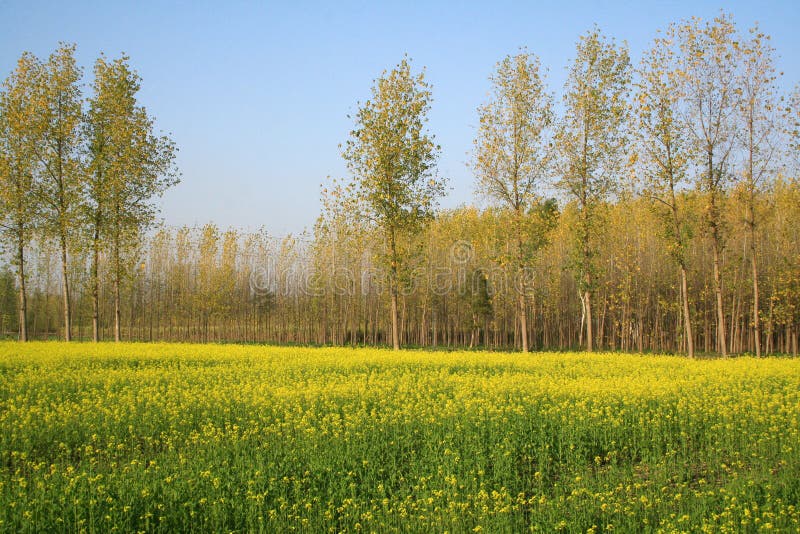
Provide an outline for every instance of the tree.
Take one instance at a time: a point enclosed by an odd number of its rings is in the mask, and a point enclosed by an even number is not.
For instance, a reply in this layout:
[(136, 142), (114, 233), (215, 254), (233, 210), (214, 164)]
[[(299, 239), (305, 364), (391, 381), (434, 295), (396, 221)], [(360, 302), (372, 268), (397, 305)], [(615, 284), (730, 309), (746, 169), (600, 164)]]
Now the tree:
[(681, 99), (678, 81), (675, 74), (675, 53), (671, 45), (674, 32), (674, 26), (665, 37), (657, 38), (652, 47), (644, 56), (639, 70), (635, 103), (637, 122), (636, 129), (640, 150), (640, 162), (644, 171), (644, 195), (655, 203), (665, 225), (664, 230), (669, 243), (669, 253), (679, 267), (684, 334), (689, 358), (694, 358), (694, 342), (688, 292), (686, 257), (687, 236), (686, 221), (679, 204), (679, 192), (686, 186), (691, 146), (685, 134), (685, 128), (680, 111)]
[(124, 258), (140, 245), (142, 234), (155, 222), (156, 210), (151, 200), (178, 182), (173, 165), (176, 148), (170, 137), (154, 135), (154, 121), (137, 101), (137, 94), (141, 85), (141, 79), (128, 63), (129, 57), (123, 56), (111, 62), (101, 56), (95, 63), (95, 78), (86, 121), (88, 167), (84, 183), (85, 213), (92, 249), (93, 335), (95, 340), (99, 340), (99, 296), (98, 263), (101, 250), (107, 249), (110, 253), (114, 296), (114, 338), (119, 342), (121, 335), (120, 316), (121, 312), (120, 289), (125, 272)]
[(512, 212), (514, 249), (510, 259), (517, 276), (518, 312), (523, 352), (528, 352), (528, 337), (525, 271), (538, 247), (536, 234), (541, 234), (526, 221), (527, 213), (541, 198), (541, 191), (551, 169), (553, 150), (548, 134), (552, 121), (552, 98), (546, 91), (538, 58), (526, 52), (513, 56), (508, 56), (498, 63), (496, 73), (491, 77), (492, 89), (490, 100), (478, 109), (480, 126), (475, 143), (475, 168), (479, 192)]
[(0, 233), (12, 251), (12, 263), (15, 269), (18, 292), (18, 310), (19, 340), (24, 342), (28, 340), (27, 321), (27, 307), (25, 251), (31, 241), (36, 221), (37, 205), (33, 198), (34, 177), (37, 167), (35, 149), (38, 142), (35, 120), (40, 103), (38, 89), (41, 66), (40, 62), (30, 53), (24, 53), (18, 61), (16, 69), (3, 84), (3, 90), (0, 94)]
[(600, 223), (600, 211), (610, 194), (616, 190), (627, 157), (625, 128), (628, 112), (627, 98), (631, 76), (630, 62), (627, 47), (619, 46), (605, 38), (597, 27), (581, 37), (578, 44), (576, 58), (569, 72), (564, 95), (565, 114), (556, 133), (556, 144), (560, 151), (560, 177), (557, 183), (577, 205), (578, 215), (576, 230), (577, 246), (576, 263), (579, 285), (586, 323), (586, 351), (593, 351), (592, 294), (594, 289), (596, 264), (595, 259)]
[(392, 342), (394, 350), (399, 350), (398, 313), (398, 276), (404, 257), (399, 242), (402, 237), (415, 234), (426, 220), (430, 219), (438, 198), (444, 194), (444, 182), (435, 176), (435, 162), (439, 148), (425, 129), (431, 98), (430, 89), (424, 78), (424, 72), (412, 75), (409, 58), (404, 58), (394, 69), (377, 79), (372, 91), (372, 98), (361, 106), (356, 115), (356, 125), (344, 148), (343, 156), (357, 183), (356, 194), (364, 202), (366, 215), (377, 227), (386, 240), (386, 249), (382, 255), (383, 262), (387, 265), (391, 304)]
[(36, 145), (37, 156), (41, 166), (36, 189), (36, 197), (43, 211), (43, 228), (45, 235), (58, 243), (61, 260), (61, 275), (63, 308), (64, 340), (71, 341), (71, 307), (68, 259), (70, 247), (74, 245), (74, 237), (81, 193), (80, 188), (82, 169), (78, 151), (82, 141), (80, 128), (82, 117), (81, 94), (79, 83), (82, 74), (74, 59), (75, 45), (61, 44), (44, 65), (38, 89), (41, 100), (37, 116), (37, 135), (39, 141)]
[(735, 142), (735, 114), (737, 107), (737, 65), (738, 45), (735, 41), (735, 27), (730, 17), (724, 14), (709, 22), (703, 23), (696, 17), (678, 26), (676, 36), (680, 52), (676, 71), (680, 80), (680, 90), (685, 102), (685, 120), (695, 145), (697, 173), (696, 178), (697, 187), (706, 197), (705, 223), (712, 240), (714, 290), (716, 301), (717, 331), (717, 350), (725, 357), (728, 353), (721, 271), (721, 256), (724, 246), (722, 203), (729, 178), (729, 158)]
[(115, 76), (115, 64), (109, 64), (102, 56), (95, 63), (94, 71), (93, 94), (88, 101), (88, 109), (84, 125), (87, 144), (87, 167), (83, 182), (84, 215), (91, 245), (91, 270), (90, 279), (92, 298), (92, 329), (93, 339), (96, 343), (100, 339), (99, 318), (99, 270), (100, 254), (107, 236), (107, 227), (110, 216), (110, 184), (114, 178), (112, 174), (117, 168), (117, 156), (121, 151), (125, 128), (124, 119), (124, 109), (129, 103), (131, 87), (126, 79)]
[(745, 165), (741, 179), (742, 192), (746, 209), (745, 224), (749, 232), (749, 237), (753, 299), (752, 318), (756, 355), (761, 357), (761, 340), (758, 256), (758, 235), (760, 198), (764, 188), (769, 188), (773, 170), (778, 129), (776, 123), (777, 104), (775, 83), (776, 75), (773, 58), (774, 50), (769, 44), (769, 36), (762, 33), (757, 25), (750, 30), (750, 38), (741, 45), (741, 61), (742, 65), (737, 86), (741, 93), (739, 101), (739, 111), (742, 127), (739, 137), (739, 142), (745, 153)]

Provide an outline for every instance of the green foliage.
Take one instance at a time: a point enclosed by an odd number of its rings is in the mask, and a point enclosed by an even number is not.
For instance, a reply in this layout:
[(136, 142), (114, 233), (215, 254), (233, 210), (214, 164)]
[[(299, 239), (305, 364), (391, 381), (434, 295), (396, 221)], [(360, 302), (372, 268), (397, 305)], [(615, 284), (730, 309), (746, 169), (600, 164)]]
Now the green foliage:
[(61, 44), (42, 66), (38, 87), (41, 107), (35, 111), (36, 135), (39, 141), (35, 144), (36, 155), (42, 165), (41, 172), (35, 183), (35, 197), (43, 211), (41, 225), (47, 236), (59, 241), (63, 248), (81, 243), (75, 239), (73, 230), (78, 223), (81, 192), (81, 178), (84, 171), (79, 152), (83, 140), (81, 131), (82, 113), (82, 98), (80, 84), (82, 72), (75, 61), (75, 45)]
[(551, 241), (551, 231), (557, 226), (560, 214), (557, 201), (554, 197), (538, 201), (531, 206), (529, 210), (528, 217), (530, 229), (527, 233), (531, 236), (530, 241), (529, 250), (533, 252), (538, 251), (548, 245)]
[(0, 234), (3, 238), (0, 242), (0, 246), (5, 245), (14, 252), (12, 262), (18, 267), (17, 249), (26, 247), (32, 238), (41, 208), (34, 194), (35, 178), (39, 165), (36, 155), (36, 146), (39, 141), (37, 113), (42, 104), (39, 90), (42, 67), (39, 61), (29, 53), (24, 53), (17, 62), (17, 67), (4, 82), (0, 91)]
[(104, 247), (125, 253), (140, 243), (142, 233), (149, 229), (155, 221), (156, 209), (151, 200), (179, 182), (173, 165), (176, 151), (175, 143), (169, 137), (155, 135), (153, 120), (136, 100), (142, 79), (131, 69), (127, 55), (111, 61), (101, 56), (95, 63), (93, 89), (85, 124), (88, 158), (83, 207), (87, 210), (88, 226), (96, 232)]
[(629, 108), (627, 100), (631, 81), (631, 67), (627, 46), (618, 46), (604, 37), (597, 27), (580, 38), (573, 64), (570, 68), (564, 94), (565, 113), (557, 129), (555, 141), (560, 153), (557, 184), (570, 198), (576, 201), (579, 216), (575, 222), (576, 241), (578, 249), (575, 256), (580, 282), (584, 290), (591, 290), (591, 275), (596, 268), (594, 262), (602, 226), (601, 219), (602, 206), (609, 196), (619, 190), (628, 161), (628, 122)]
[(360, 106), (355, 118), (356, 124), (342, 154), (355, 180), (354, 194), (363, 201), (366, 216), (386, 231), (415, 231), (423, 221), (431, 218), (439, 197), (444, 194), (444, 182), (435, 176), (435, 164), (439, 148), (425, 129), (431, 98), (430, 86), (425, 82), (424, 72), (415, 75), (411, 71), (410, 61), (405, 57), (394, 69), (377, 79), (372, 90), (372, 98)]
[(546, 90), (544, 77), (537, 57), (525, 51), (515, 56), (508, 56), (498, 63), (496, 73), (490, 78), (492, 85), (490, 100), (478, 109), (480, 124), (475, 144), (474, 169), (476, 174), (478, 193), (516, 212), (525, 212), (538, 198), (552, 168), (553, 148), (549, 135), (553, 117), (551, 96)]
[(469, 281), (468, 291), (469, 300), (473, 321), (475, 326), (480, 326), (482, 322), (491, 320), (494, 314), (494, 309), (492, 305), (491, 289), (488, 277), (484, 271), (477, 269), (472, 272)]

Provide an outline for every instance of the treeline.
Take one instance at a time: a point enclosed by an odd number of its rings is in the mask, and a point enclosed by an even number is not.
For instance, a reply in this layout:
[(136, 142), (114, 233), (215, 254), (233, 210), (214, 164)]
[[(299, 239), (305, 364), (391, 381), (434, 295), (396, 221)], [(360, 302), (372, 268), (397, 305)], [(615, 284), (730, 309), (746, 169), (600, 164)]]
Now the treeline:
[[(360, 105), (342, 153), (351, 175), (322, 189), (323, 210), (311, 233), (277, 239), (265, 232), (243, 233), (214, 227), (145, 230), (154, 218), (151, 207), (140, 217), (115, 217), (108, 199), (131, 200), (124, 185), (137, 176), (152, 186), (142, 198), (150, 199), (174, 181), (171, 144), (166, 138), (147, 144), (146, 156), (124, 160), (116, 171), (97, 174), (91, 134), (83, 137), (74, 164), (76, 183), (91, 184), (100, 177), (115, 176), (106, 196), (95, 202), (90, 185), (76, 188), (77, 221), (61, 227), (78, 229), (69, 241), (60, 239), (51, 211), (5, 209), (10, 222), (16, 213), (31, 213), (34, 222), (25, 222), (24, 249), (0, 276), (1, 329), (44, 337), (67, 336), (72, 312), (78, 337), (147, 340), (230, 341), (512, 349), (595, 349), (719, 354), (797, 352), (800, 317), (800, 187), (797, 176), (800, 141), (800, 93), (782, 94), (769, 40), (757, 27), (742, 33), (725, 14), (709, 22), (693, 19), (673, 24), (656, 38), (638, 66), (631, 63), (628, 50), (594, 28), (580, 38), (564, 89), (560, 114), (537, 56), (526, 51), (501, 59), (490, 79), (491, 93), (480, 109), (472, 163), (478, 195), (488, 200), (488, 208), (437, 209), (447, 183), (435, 170), (440, 149), (426, 127), (433, 91), (407, 58), (375, 80), (371, 97)], [(25, 291), (30, 293), (30, 314), (23, 329), (12, 302), (24, 302)], [(28, 182), (38, 196), (49, 171), (36, 165)], [(3, 234), (12, 252), (18, 250), (14, 232)], [(7, 83), (4, 95), (12, 95), (19, 72)], [(20, 277), (22, 260), (29, 266), (29, 276)], [(82, 112), (82, 124), (91, 124), (91, 112)], [(112, 150), (104, 157), (117, 162), (119, 151)], [(14, 163), (13, 152), (4, 147), (5, 160)]]
[[(263, 231), (244, 233), (208, 225), (200, 228), (163, 228), (154, 233), (135, 257), (139, 259), (122, 286), (122, 337), (137, 341), (257, 342), (376, 345), (392, 343), (387, 289), (380, 268), (371, 259), (384, 244), (374, 236), (348, 232), (330, 240), (305, 234), (277, 239)], [(521, 347), (516, 288), (495, 258), (509, 246), (509, 213), (466, 207), (442, 212), (418, 238), (411, 273), (399, 295), (400, 343), (426, 347), (479, 347), (508, 350)], [(598, 260), (596, 347), (610, 350), (678, 352), (687, 350), (682, 322), (680, 286), (661, 227), (661, 217), (647, 198), (629, 197), (604, 207), (605, 243)], [(759, 231), (765, 352), (796, 353), (800, 319), (800, 188), (796, 182), (778, 181), (764, 201), (771, 214)], [(576, 349), (582, 346), (582, 306), (572, 268), (572, 234), (576, 210), (571, 205), (560, 214), (550, 240), (529, 275), (528, 302), (529, 346), (533, 349)], [(722, 261), (730, 352), (755, 352), (748, 237), (741, 219), (742, 202), (733, 195), (726, 202), (728, 238)], [(58, 256), (56, 247), (38, 247), (30, 263), (29, 333), (36, 339), (61, 337)], [(714, 352), (715, 306), (713, 268), (707, 237), (696, 231), (687, 246), (688, 281), (696, 347), (701, 351)], [(93, 302), (87, 256), (76, 257), (70, 272), (76, 336), (85, 340), (92, 337)], [(0, 270), (0, 299), (4, 332), (16, 331), (14, 273)], [(679, 201), (694, 221), (701, 221), (704, 198), (686, 193)], [(111, 291), (100, 291), (101, 317), (113, 318), (114, 300)], [(101, 288), (112, 287), (112, 267), (107, 258), (100, 263)], [(101, 337), (113, 337), (114, 321), (102, 321)]]

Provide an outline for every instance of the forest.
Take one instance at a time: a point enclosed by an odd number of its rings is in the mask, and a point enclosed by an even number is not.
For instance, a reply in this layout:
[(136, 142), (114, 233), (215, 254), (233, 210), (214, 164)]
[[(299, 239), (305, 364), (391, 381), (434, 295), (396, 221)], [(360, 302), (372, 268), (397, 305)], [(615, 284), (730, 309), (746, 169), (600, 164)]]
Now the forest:
[(757, 27), (742, 31), (728, 14), (710, 20), (688, 19), (666, 26), (635, 64), (626, 45), (593, 28), (579, 38), (565, 87), (553, 94), (547, 84), (547, 68), (527, 49), (501, 59), (489, 79), (487, 101), (474, 112), (477, 124), (471, 164), (480, 206), (439, 207), (449, 185), (435, 166), (440, 149), (426, 125), (434, 91), (408, 57), (375, 80), (370, 99), (358, 104), (352, 132), (343, 132), (342, 154), (351, 176), (327, 182), (321, 190), (323, 210), (313, 228), (294, 236), (221, 228), (212, 222), (200, 227), (170, 227), (160, 223), (156, 200), (181, 178), (175, 165), (176, 145), (136, 99), (142, 82), (127, 57), (97, 59), (88, 92), (72, 45), (62, 45), (45, 61), (25, 52), (0, 90), (0, 335), (21, 339), (231, 342), (515, 350), (595, 350), (697, 354), (797, 354), (800, 329), (800, 89), (787, 90), (768, 36)]

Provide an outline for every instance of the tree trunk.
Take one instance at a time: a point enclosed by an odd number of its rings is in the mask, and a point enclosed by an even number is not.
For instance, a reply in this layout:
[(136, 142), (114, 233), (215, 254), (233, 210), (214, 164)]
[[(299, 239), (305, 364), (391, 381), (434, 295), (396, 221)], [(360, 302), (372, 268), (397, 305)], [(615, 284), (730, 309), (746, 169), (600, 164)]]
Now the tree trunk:
[(394, 281), (392, 281), (391, 300), (391, 317), (392, 339), (392, 345), (394, 350), (399, 350), (400, 346), (399, 342), (398, 321), (398, 315), (397, 294)]
[(721, 241), (717, 200), (717, 185), (714, 174), (713, 148), (709, 147), (707, 153), (707, 185), (709, 197), (709, 223), (712, 235), (714, 288), (716, 299), (716, 311), (717, 333), (716, 347), (723, 357), (727, 357), (727, 340), (725, 324), (723, 296), (720, 267), (720, 257)]
[(714, 231), (713, 258), (713, 271), (716, 300), (717, 330), (717, 349), (723, 357), (728, 357), (727, 346), (727, 341), (723, 301), (723, 297), (720, 268), (719, 245), (719, 239), (718, 232), (715, 227)]
[(749, 141), (748, 168), (748, 184), (749, 194), (748, 203), (749, 219), (751, 263), (753, 282), (753, 315), (754, 343), (757, 358), (761, 356), (761, 336), (759, 312), (759, 297), (758, 274), (756, 254), (757, 250), (756, 237), (756, 230), (755, 207), (756, 184), (754, 176), (754, 159), (755, 153), (754, 130), (754, 100), (750, 98), (749, 105), (748, 127)]
[(476, 332), (477, 328), (476, 326), (477, 322), (477, 318), (473, 315), (472, 327), (470, 332), (470, 336), (469, 349), (473, 349), (475, 345), (476, 337)]
[[(593, 352), (593, 336), (592, 319), (591, 296), (589, 288), (584, 291), (583, 299), (585, 304), (586, 326), (586, 348), (587, 352)], [(586, 275), (586, 282), (588, 288), (591, 283), (591, 276), (588, 272)]]
[(27, 301), (25, 281), (24, 260), (24, 250), (22, 237), (21, 235), (18, 244), (17, 258), (18, 266), (17, 270), (19, 289), (19, 341), (24, 342), (28, 342), (27, 321)]
[[(680, 246), (679, 264), (681, 279), (681, 294), (683, 319), (687, 353), (689, 358), (695, 358), (694, 347), (694, 343), (689, 302), (687, 273), (683, 248), (683, 235), (681, 228), (674, 183), (671, 179), (670, 186), (672, 215), (675, 237), (677, 241), (676, 245)], [(670, 168), (672, 168), (671, 159), (670, 157)]]
[(753, 283), (753, 315), (754, 337), (754, 341), (756, 357), (761, 357), (761, 330), (759, 312), (759, 296), (758, 273), (756, 253), (755, 234), (755, 230), (751, 226), (751, 263)]
[[(581, 315), (580, 326), (578, 332), (578, 347), (581, 347), (583, 344), (583, 334), (585, 329), (586, 307), (586, 301), (583, 294), (582, 295), (579, 288), (578, 294), (581, 305)], [(571, 332), (568, 336), (568, 340), (571, 346), (572, 342), (572, 337)], [(560, 344), (563, 346), (563, 339)], [(564, 329), (560, 328), (560, 332)]]
[(396, 352), (400, 348), (398, 327), (398, 306), (397, 299), (398, 295), (397, 280), (397, 257), (395, 235), (394, 227), (390, 231), (390, 250), (391, 258), (390, 281), (391, 303), (391, 314), (392, 342), (393, 348)]
[[(583, 215), (582, 227), (582, 239), (583, 269), (585, 270), (584, 279), (585, 286), (583, 289), (583, 296), (584, 310), (586, 322), (586, 348), (587, 352), (593, 352), (594, 348), (591, 301), (592, 275), (589, 221), (586, 211), (588, 208), (585, 196), (581, 201)], [(586, 188), (586, 181), (584, 177), (584, 188)]]
[(99, 252), (99, 242), (98, 227), (95, 227), (93, 239), (93, 250), (91, 270), (92, 298), (92, 333), (94, 342), (99, 342), (100, 337), (99, 330), (99, 280), (98, 274)]
[(687, 351), (689, 358), (694, 358), (694, 344), (688, 296), (688, 290), (687, 275), (685, 265), (680, 265), (681, 279), (681, 290), (682, 298), (683, 318), (687, 347)]
[[(523, 353), (528, 353), (528, 335), (527, 314), (525, 296), (526, 285), (524, 259), (524, 248), (522, 227), (521, 220), (523, 216), (521, 209), (521, 205), (517, 204), (515, 207), (514, 218), (514, 223), (517, 240), (517, 252), (518, 286), (518, 308), (520, 331), (521, 344)], [(517, 191), (517, 176), (515, 172), (514, 179), (514, 185), (515, 197), (518, 196)]]
[(71, 341), (71, 314), (70, 297), (68, 273), (68, 263), (66, 240), (66, 236), (62, 233), (60, 238), (61, 258), (62, 289), (63, 305), (64, 331), (64, 338), (67, 342)]
[(114, 334), (115, 342), (121, 342), (121, 316), (120, 279), (121, 275), (120, 270), (120, 254), (119, 247), (117, 244), (114, 248), (114, 279), (113, 283), (114, 301), (114, 313), (115, 317)]
[(767, 354), (772, 354), (774, 351), (773, 345), (774, 343), (774, 323), (773, 319), (774, 307), (774, 302), (772, 299), (768, 299), (769, 301), (769, 307), (767, 324), (766, 349)]
[(519, 290), (520, 291), (518, 299), (518, 311), (520, 319), (520, 333), (522, 344), (522, 352), (526, 354), (529, 350), (528, 345), (528, 334), (527, 319), (525, 298), (524, 291), (524, 281), (520, 280), (521, 284)]

